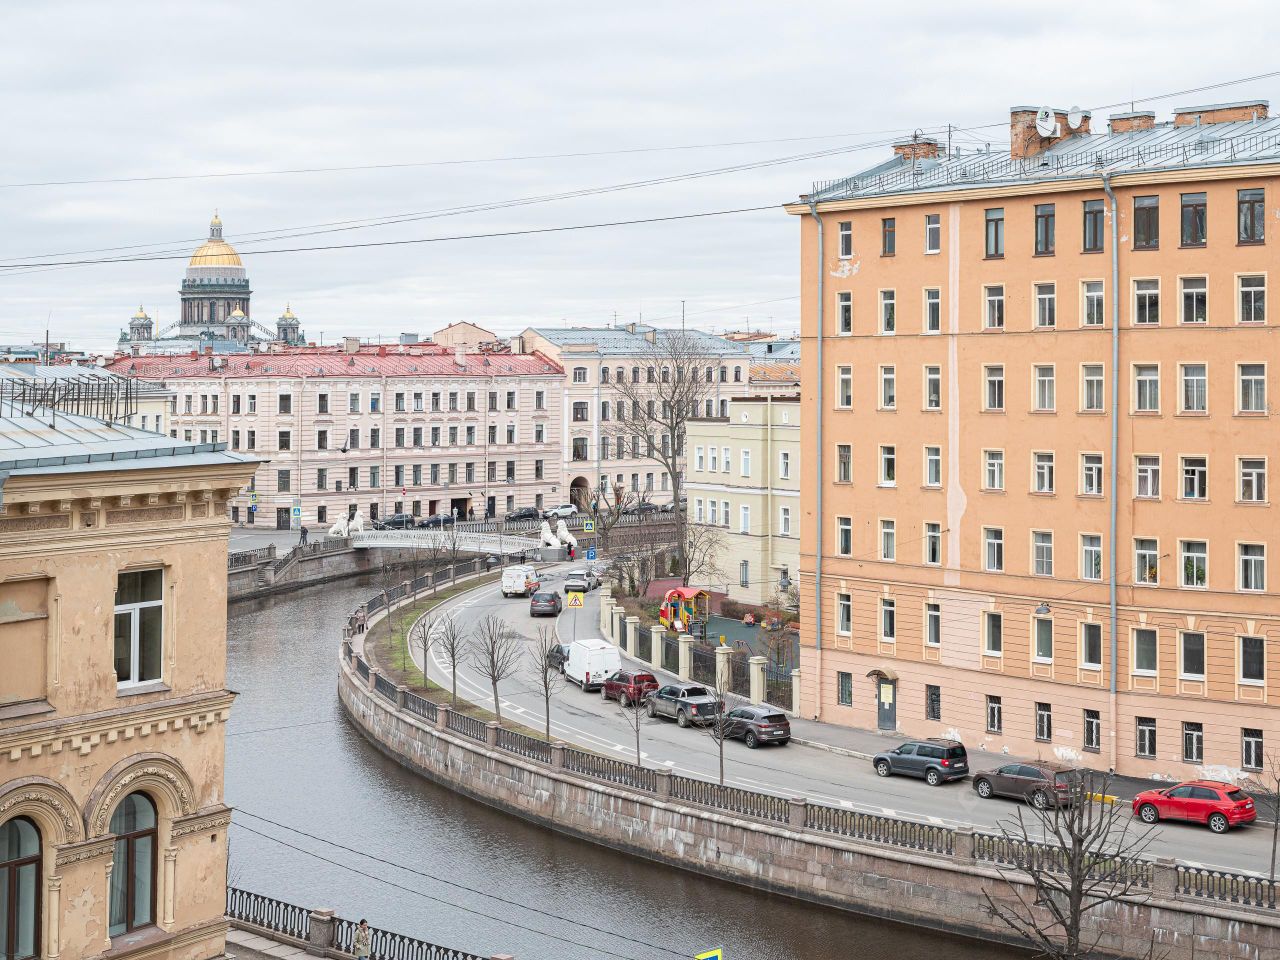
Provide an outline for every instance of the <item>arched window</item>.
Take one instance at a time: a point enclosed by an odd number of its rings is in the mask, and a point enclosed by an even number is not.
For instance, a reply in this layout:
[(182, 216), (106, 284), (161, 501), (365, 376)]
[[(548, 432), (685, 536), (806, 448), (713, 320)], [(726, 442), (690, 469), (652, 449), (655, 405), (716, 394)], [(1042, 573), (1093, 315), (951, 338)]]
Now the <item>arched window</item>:
[(670, 383), (670, 368), (665, 366), (661, 370), (661, 383)]
[(111, 817), (109, 830), (116, 838), (114, 847), (110, 889), (109, 935), (114, 937), (135, 929), (153, 924), (155, 915), (157, 820), (155, 805), (145, 793), (137, 792), (124, 797)]
[(615, 371), (615, 382), (619, 383), (623, 383), (625, 381), (624, 368), (622, 367), (617, 367)]
[(24, 817), (18, 817), (0, 825), (0, 958), (7, 960), (26, 960), (40, 956), (40, 927), (41, 841), (38, 829), (32, 821)]
[(656, 382), (656, 372), (654, 366), (647, 367), (647, 382), (652, 383)]
[(608, 383), (610, 379), (610, 369), (606, 366), (602, 366), (600, 370), (600, 379), (601, 383)]
[(742, 382), (742, 368), (739, 366), (735, 366), (733, 369), (733, 382)]

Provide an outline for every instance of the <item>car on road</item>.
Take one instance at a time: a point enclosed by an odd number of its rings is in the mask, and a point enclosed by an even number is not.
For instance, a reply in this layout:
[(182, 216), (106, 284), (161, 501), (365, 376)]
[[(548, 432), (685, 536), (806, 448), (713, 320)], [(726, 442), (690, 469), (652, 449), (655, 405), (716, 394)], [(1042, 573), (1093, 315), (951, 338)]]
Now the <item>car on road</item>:
[(600, 578), (594, 570), (587, 568), (569, 570), (565, 575), (566, 581), (580, 581), (584, 583), (589, 590), (596, 590), (600, 585)]
[(543, 518), (548, 519), (568, 519), (578, 516), (578, 508), (572, 504), (562, 504), (546, 510), (543, 514)]
[(962, 779), (968, 775), (967, 751), (959, 741), (946, 739), (906, 741), (897, 748), (877, 754), (872, 761), (876, 773), (882, 777), (898, 774), (923, 778), (933, 787), (954, 779)]
[(403, 513), (397, 513), (377, 521), (373, 521), (373, 527), (377, 530), (403, 530), (417, 528), (418, 518), (411, 514)]
[(530, 616), (558, 616), (563, 608), (563, 601), (560, 595), (552, 591), (546, 590), (538, 590), (531, 595), (529, 612)]
[(455, 526), (455, 518), (449, 514), (439, 514), (422, 519), (418, 524), (419, 528), (426, 529), (450, 527)]
[[(660, 507), (661, 512), (674, 513), (677, 508), (677, 501), (672, 500), (664, 504)], [(687, 498), (682, 495), (679, 499), (678, 506), (681, 511), (687, 510)]]
[(578, 685), (585, 692), (599, 688), (608, 678), (621, 670), (621, 656), (617, 647), (600, 637), (578, 639), (571, 643), (567, 662), (565, 668), (565, 676), (567, 680)]
[(1161, 820), (1182, 820), (1206, 825), (1215, 833), (1222, 834), (1234, 826), (1253, 823), (1258, 815), (1254, 802), (1243, 790), (1231, 783), (1208, 780), (1197, 780), (1181, 783), (1171, 787), (1140, 792), (1132, 800), (1133, 813), (1146, 824), (1154, 824)]
[(620, 671), (608, 677), (601, 687), (602, 700), (616, 700), (624, 707), (643, 702), (646, 696), (660, 686), (655, 676), (649, 672)]
[(529, 596), (540, 588), (540, 578), (534, 566), (519, 564), (514, 564), (503, 569), (501, 584), (502, 597), (521, 596)]
[(563, 675), (569, 654), (569, 644), (560, 643), (553, 646), (548, 652), (546, 663), (549, 668), (557, 670)]
[(742, 739), (748, 748), (753, 749), (763, 744), (776, 744), (784, 747), (789, 741), (791, 736), (789, 721), (785, 715), (773, 707), (757, 705), (734, 708), (725, 717), (725, 734), (727, 738)]
[(675, 719), (679, 726), (706, 725), (714, 721), (715, 717), (723, 711), (725, 705), (707, 687), (695, 684), (675, 684), (661, 687), (649, 694), (646, 703), (646, 711), (649, 718), (662, 717)]
[(625, 508), (623, 512), (626, 515), (648, 516), (661, 511), (661, 506), (648, 501), (641, 501)]
[(994, 770), (974, 774), (972, 785), (975, 792), (984, 799), (999, 796), (1025, 800), (1041, 810), (1052, 806), (1067, 806), (1078, 799), (1084, 773), (1072, 764), (1047, 761), (1035, 761), (1006, 764)]
[(563, 588), (563, 592), (566, 596), (572, 592), (576, 592), (586, 594), (589, 589), (588, 583), (584, 580), (567, 573)]
[(505, 519), (507, 522), (511, 522), (531, 520), (538, 520), (542, 518), (541, 512), (535, 507), (526, 507), (517, 509), (506, 514)]

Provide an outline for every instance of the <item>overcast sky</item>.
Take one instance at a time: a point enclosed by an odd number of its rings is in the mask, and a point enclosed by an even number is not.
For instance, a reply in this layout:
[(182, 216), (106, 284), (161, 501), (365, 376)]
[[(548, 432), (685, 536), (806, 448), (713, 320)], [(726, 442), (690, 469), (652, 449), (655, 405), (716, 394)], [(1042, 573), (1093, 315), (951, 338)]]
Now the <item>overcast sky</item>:
[[(1273, 39), (1280, 15), (1269, 3), (874, 4), (845, 3), (328, 3), (6, 3), (1, 23), (0, 263), (28, 262), (40, 255), (131, 248), (93, 256), (164, 252), (180, 259), (0, 272), (0, 342), (30, 342), (49, 320), (53, 337), (97, 349), (110, 346), (140, 302), (162, 326), (175, 320), (185, 256), (200, 242), (215, 207), (249, 268), (254, 318), (271, 326), (289, 300), (311, 339), (423, 332), (466, 319), (508, 334), (530, 325), (678, 318), (683, 298), (692, 323), (708, 328), (795, 328), (798, 316), (797, 223), (782, 210), (537, 235), (306, 253), (252, 254), (252, 249), (405, 240), (690, 214), (784, 202), (807, 190), (813, 180), (847, 175), (885, 158), (893, 135), (955, 123), (960, 144), (1007, 141), (1007, 108), (1014, 103), (1095, 106), (1280, 70)], [(535, 197), (860, 146), (863, 150), (591, 196), (372, 227), (273, 240), (281, 231)], [(409, 166), (392, 169), (22, 187), (32, 182), (166, 177), (324, 167), (457, 161), (605, 151), (606, 155)], [(1280, 110), (1280, 80), (1273, 78), (1142, 105), (1164, 119), (1174, 105), (1267, 97)], [(796, 140), (689, 149), (650, 149), (787, 138)]]

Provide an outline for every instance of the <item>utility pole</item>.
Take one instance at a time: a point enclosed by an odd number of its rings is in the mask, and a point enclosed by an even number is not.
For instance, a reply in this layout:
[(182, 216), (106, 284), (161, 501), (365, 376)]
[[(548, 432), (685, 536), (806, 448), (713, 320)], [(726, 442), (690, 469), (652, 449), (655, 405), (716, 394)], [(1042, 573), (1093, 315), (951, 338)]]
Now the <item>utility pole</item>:
[(685, 322), (686, 324), (685, 305), (685, 300), (681, 300), (681, 329), (683, 333), (686, 329)]

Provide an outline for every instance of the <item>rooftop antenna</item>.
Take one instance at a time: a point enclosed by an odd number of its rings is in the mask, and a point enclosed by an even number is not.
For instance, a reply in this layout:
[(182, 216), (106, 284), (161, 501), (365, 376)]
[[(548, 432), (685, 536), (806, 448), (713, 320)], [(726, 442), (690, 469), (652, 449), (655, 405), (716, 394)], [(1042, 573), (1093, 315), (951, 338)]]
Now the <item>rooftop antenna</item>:
[(685, 302), (683, 299), (681, 302), (681, 329), (683, 333), (686, 329), (685, 324), (686, 320), (685, 309)]
[(952, 151), (952, 126), (949, 122), (947, 125), (947, 155), (950, 156)]

